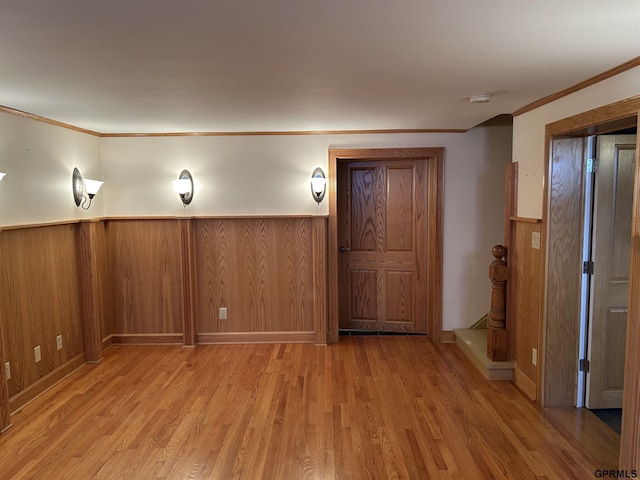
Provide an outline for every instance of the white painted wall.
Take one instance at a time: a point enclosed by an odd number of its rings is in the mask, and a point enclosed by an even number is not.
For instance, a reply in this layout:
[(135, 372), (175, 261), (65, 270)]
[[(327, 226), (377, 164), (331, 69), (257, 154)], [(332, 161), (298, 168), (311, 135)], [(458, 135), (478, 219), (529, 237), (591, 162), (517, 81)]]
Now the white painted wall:
[(89, 212), (76, 207), (73, 199), (71, 181), (73, 168), (78, 167), (82, 174), (89, 178), (101, 178), (100, 147), (100, 138), (6, 113), (0, 111), (0, 171), (8, 173), (0, 184), (0, 226), (44, 223), (48, 222), (90, 217), (99, 217), (103, 215), (103, 201), (100, 195), (96, 196)]
[(545, 159), (544, 155), (545, 145), (545, 128), (546, 124), (625, 99), (640, 95), (640, 66), (632, 69), (514, 118), (513, 143), (513, 161), (519, 162), (518, 198), (518, 215), (523, 217), (542, 218)]
[[(334, 148), (445, 147), (444, 284), (444, 329), (448, 330), (469, 325), (489, 311), (490, 291), (487, 273), (492, 245), (503, 242), (504, 168), (511, 159), (511, 127), (481, 127), (462, 134), (417, 134), (189, 137), (105, 138), (101, 141), (104, 179), (105, 215), (109, 217), (134, 216), (307, 215), (328, 215), (328, 202), (317, 205), (311, 198), (309, 180), (314, 167), (321, 166), (327, 173), (328, 149)], [(184, 209), (171, 183), (185, 167), (194, 175), (195, 193), (192, 204)]]

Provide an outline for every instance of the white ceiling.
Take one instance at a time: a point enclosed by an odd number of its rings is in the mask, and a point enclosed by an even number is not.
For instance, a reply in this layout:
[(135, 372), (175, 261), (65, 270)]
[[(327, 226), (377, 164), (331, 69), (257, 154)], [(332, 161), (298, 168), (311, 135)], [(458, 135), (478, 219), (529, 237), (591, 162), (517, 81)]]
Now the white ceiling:
[[(501, 113), (510, 113), (534, 101), (585, 80), (640, 55), (640, 0), (630, 0), (203, 0), (0, 0), (0, 105), (103, 133), (124, 132), (276, 131), (376, 129), (467, 129)], [(468, 104), (469, 94), (493, 93), (489, 104)]]

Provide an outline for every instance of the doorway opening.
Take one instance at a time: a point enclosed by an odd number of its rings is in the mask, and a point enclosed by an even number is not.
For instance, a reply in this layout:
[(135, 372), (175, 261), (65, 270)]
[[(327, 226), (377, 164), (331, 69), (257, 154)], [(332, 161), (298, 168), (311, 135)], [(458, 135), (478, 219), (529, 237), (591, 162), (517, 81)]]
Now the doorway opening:
[(547, 126), (549, 153), (547, 199), (545, 215), (547, 275), (542, 404), (547, 407), (587, 407), (603, 410), (614, 397), (622, 407), (628, 303), (629, 297), (628, 287), (632, 233), (631, 226), (637, 143), (636, 131), (637, 118), (636, 114), (614, 118), (611, 111), (599, 123), (593, 123), (594, 116), (583, 116), (564, 120)]
[(629, 294), (629, 275), (637, 128), (634, 127), (585, 138), (584, 222), (582, 291), (576, 407), (587, 407), (620, 435), (621, 429), (626, 334)]
[(329, 342), (337, 342), (341, 328), (357, 331), (389, 331), (401, 333), (420, 333), (429, 335), (434, 342), (440, 342), (442, 334), (442, 290), (443, 148), (397, 148), (329, 150), (329, 231), (328, 246), (329, 268)]

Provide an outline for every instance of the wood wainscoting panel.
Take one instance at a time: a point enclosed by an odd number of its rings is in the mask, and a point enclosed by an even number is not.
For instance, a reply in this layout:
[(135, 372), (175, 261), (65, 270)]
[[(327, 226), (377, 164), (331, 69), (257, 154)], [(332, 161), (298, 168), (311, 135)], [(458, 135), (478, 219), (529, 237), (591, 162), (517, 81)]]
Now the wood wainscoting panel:
[(106, 270), (101, 269), (101, 261), (103, 256), (99, 250), (104, 244), (99, 242), (98, 235), (105, 233), (101, 222), (90, 221), (92, 222), (81, 222), (77, 227), (77, 240), (79, 276), (81, 295), (82, 316), (86, 357), (88, 362), (97, 362), (102, 359), (103, 351), (102, 340), (104, 336), (103, 332), (104, 324), (104, 304), (103, 287), (105, 283), (102, 276)]
[[(74, 359), (84, 355), (83, 327), (81, 317), (81, 302), (78, 272), (76, 237), (76, 224), (27, 228), (3, 231), (0, 235), (0, 318), (2, 322), (5, 361), (10, 362), (11, 378), (8, 382), (9, 398), (14, 397), (53, 373)], [(55, 338), (62, 334), (63, 348), (57, 351)], [(41, 361), (35, 362), (34, 349), (40, 345)]]
[[(237, 332), (314, 332), (314, 310), (312, 232), (312, 218), (235, 218), (231, 219), (194, 219), (196, 271), (196, 313), (198, 334)], [(227, 319), (219, 319), (219, 310), (222, 306), (227, 309)]]
[(532, 363), (532, 349), (536, 349), (542, 359), (540, 348), (540, 333), (542, 318), (539, 299), (542, 285), (542, 266), (540, 249), (532, 247), (532, 238), (534, 233), (540, 236), (542, 224), (528, 221), (512, 220), (511, 231), (512, 249), (510, 253), (509, 276), (509, 281), (508, 285), (511, 310), (508, 314), (513, 336), (512, 352), (518, 373), (514, 378), (516, 383), (532, 400), (536, 400), (535, 387), (538, 381), (538, 367)]
[[(0, 375), (0, 434), (11, 426), (11, 412), (9, 404), (9, 386), (5, 375)], [(3, 340), (3, 332), (4, 328), (2, 317), (0, 317), (0, 365), (4, 366), (7, 358), (4, 353)]]
[(326, 345), (328, 341), (327, 335), (328, 331), (328, 320), (327, 311), (328, 307), (327, 286), (327, 277), (328, 271), (327, 266), (327, 218), (316, 217), (311, 220), (312, 224), (313, 290), (314, 304), (314, 319), (315, 341), (316, 345)]
[(183, 334), (183, 309), (181, 240), (180, 223), (174, 219), (154, 220), (109, 220), (106, 225), (108, 249), (108, 278), (111, 309), (109, 314), (113, 315), (114, 327), (113, 335), (146, 334)]
[(115, 316), (108, 300), (110, 293), (108, 278), (108, 270), (109, 266), (108, 257), (108, 246), (106, 234), (106, 225), (103, 220), (95, 224), (95, 237), (96, 259), (99, 280), (98, 285), (99, 305), (102, 309), (101, 320), (101, 337), (104, 349), (106, 339), (116, 331)]
[(195, 242), (192, 219), (179, 219), (180, 226), (181, 242), (181, 270), (182, 278), (183, 320), (184, 346), (195, 346), (196, 342), (195, 317)]

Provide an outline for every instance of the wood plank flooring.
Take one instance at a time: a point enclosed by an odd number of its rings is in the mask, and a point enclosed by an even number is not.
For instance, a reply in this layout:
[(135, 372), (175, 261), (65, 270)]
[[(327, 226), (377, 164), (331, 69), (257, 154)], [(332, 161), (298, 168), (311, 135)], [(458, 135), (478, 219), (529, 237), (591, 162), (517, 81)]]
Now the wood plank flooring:
[(616, 468), (619, 437), (587, 411), (572, 409), (565, 411), (539, 410), (509, 382), (487, 382), (466, 360), (455, 345), (433, 345), (426, 337), (404, 336), (343, 337), (337, 345), (318, 347), (307, 344), (213, 345), (189, 349), (167, 346), (111, 346), (100, 364), (85, 365), (13, 416), (13, 427), (0, 436), (0, 479), (15, 479), (342, 479), (592, 479), (596, 469)]

